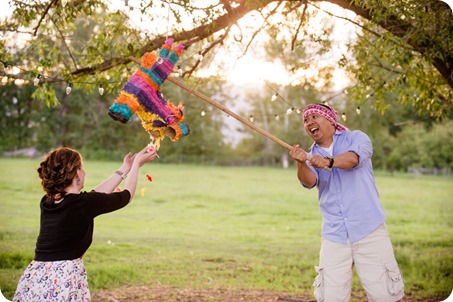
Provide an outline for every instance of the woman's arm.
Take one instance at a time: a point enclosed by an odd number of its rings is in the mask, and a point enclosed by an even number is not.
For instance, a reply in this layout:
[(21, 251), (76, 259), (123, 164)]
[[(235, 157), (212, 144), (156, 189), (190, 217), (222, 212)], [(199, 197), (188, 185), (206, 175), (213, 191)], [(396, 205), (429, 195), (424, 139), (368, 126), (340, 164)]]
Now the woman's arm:
[(131, 195), (131, 198), (129, 202), (131, 202), (135, 194), (137, 184), (138, 180), (139, 170), (145, 163), (154, 159), (157, 155), (156, 150), (154, 146), (146, 146), (146, 147), (137, 154), (136, 154), (131, 167), (124, 189), (129, 191)]
[(99, 192), (106, 193), (110, 193), (112, 192), (116, 189), (123, 179), (125, 179), (127, 175), (131, 169), (134, 159), (136, 155), (131, 155), (131, 153), (129, 153), (124, 157), (122, 166), (116, 171), (108, 178), (100, 184), (94, 188), (94, 191)]

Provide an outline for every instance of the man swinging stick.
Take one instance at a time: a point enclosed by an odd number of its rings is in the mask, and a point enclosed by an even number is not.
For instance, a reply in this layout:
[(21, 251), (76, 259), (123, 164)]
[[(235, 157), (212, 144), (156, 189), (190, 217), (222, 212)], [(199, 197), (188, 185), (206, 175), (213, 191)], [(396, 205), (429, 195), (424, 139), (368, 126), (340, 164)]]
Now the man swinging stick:
[[(393, 249), (385, 223), (386, 219), (379, 197), (375, 182), (371, 159), (373, 151), (369, 137), (361, 131), (351, 131), (336, 121), (337, 113), (332, 107), (319, 104), (310, 104), (304, 108), (303, 115), (304, 129), (314, 141), (310, 153), (306, 152), (295, 144), (289, 154), (297, 163), (297, 177), (303, 186), (310, 189), (316, 186), (319, 192), (319, 205), (323, 216), (322, 229), (322, 237), (319, 265), (315, 267), (318, 274), (313, 284), (315, 297), (318, 301), (349, 301), (351, 292), (354, 265), (369, 301), (390, 302), (401, 300), (404, 295), (404, 286), (403, 279), (394, 255)], [(330, 172), (324, 170), (325, 166), (331, 168)]]

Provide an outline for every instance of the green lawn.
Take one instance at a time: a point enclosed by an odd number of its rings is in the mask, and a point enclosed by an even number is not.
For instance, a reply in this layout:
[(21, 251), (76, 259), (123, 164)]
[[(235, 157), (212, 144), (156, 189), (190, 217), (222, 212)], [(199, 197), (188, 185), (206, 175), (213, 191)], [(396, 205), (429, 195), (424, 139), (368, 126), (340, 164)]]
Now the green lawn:
[[(294, 168), (286, 169), (247, 167), (213, 167), (189, 165), (168, 165), (149, 163), (142, 169), (136, 196), (132, 204), (119, 211), (96, 218), (93, 244), (84, 257), (91, 291), (128, 284), (163, 285), (198, 288), (221, 287), (268, 289), (296, 293), (310, 292), (315, 272), (313, 267), (317, 264), (320, 241), (321, 216), (317, 204), (317, 190), (304, 190), (297, 181)], [(388, 219), (387, 223), (399, 263), (405, 277), (406, 293), (418, 298), (429, 297), (448, 297), (453, 287), (453, 178), (377, 174), (377, 184)], [(40, 159), (0, 159), (0, 190), (2, 194), (0, 211), (0, 287), (5, 296), (11, 299), (21, 273), (32, 258), (39, 224), (39, 203), (42, 193), (36, 171)], [(89, 190), (118, 168), (121, 163), (85, 161), (87, 176), (85, 189)], [(364, 295), (355, 277), (356, 294)], [(145, 177), (146, 172), (154, 178), (150, 184)], [(147, 191), (141, 196), (144, 187)]]

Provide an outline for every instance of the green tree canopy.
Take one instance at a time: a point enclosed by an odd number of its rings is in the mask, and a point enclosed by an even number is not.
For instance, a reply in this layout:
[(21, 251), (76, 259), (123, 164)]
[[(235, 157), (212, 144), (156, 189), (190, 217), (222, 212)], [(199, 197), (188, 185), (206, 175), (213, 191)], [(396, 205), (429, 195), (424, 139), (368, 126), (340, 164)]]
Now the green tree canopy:
[[(320, 1), (227, 1), (141, 1), (138, 7), (115, 8), (107, 5), (101, 0), (70, 0), (66, 1), (52, 0), (8, 0), (14, 10), (12, 16), (1, 22), (0, 29), (4, 38), (0, 43), (1, 60), (5, 66), (14, 66), (18, 68), (11, 74), (1, 73), (5, 80), (27, 85), (41, 73), (41, 86), (33, 95), (51, 104), (58, 103), (53, 86), (47, 87), (45, 83), (66, 82), (79, 83), (80, 88), (91, 90), (100, 85), (114, 91), (130, 74), (131, 63), (130, 56), (140, 57), (143, 53), (157, 49), (163, 44), (168, 35), (185, 44), (187, 49), (181, 63), (186, 77), (209, 63), (200, 60), (200, 55), (205, 56), (210, 52), (214, 53), (232, 43), (242, 43), (244, 52), (251, 50), (256, 36), (262, 31), (268, 30), (272, 36), (287, 40), (284, 51), (290, 53), (296, 49), (310, 49), (312, 41), (327, 41), (324, 31), (308, 33), (307, 27), (316, 15), (322, 11), (336, 18), (347, 19), (357, 25), (357, 40), (347, 42), (353, 56), (345, 56), (337, 63), (349, 70), (356, 84), (348, 93), (359, 102), (372, 97), (380, 110), (384, 110), (393, 102), (400, 102), (416, 107), (419, 112), (429, 112), (433, 117), (442, 118), (451, 112), (453, 96), (453, 21), (451, 9), (444, 3), (438, 0), (419, 1), (415, 0), (398, 1), (394, 0), (333, 0), (325, 1), (354, 13), (353, 17), (338, 16), (334, 9), (322, 9)], [(388, 100), (383, 96), (387, 90), (398, 91), (395, 99)], [(305, 67), (297, 61), (286, 69), (294, 71)], [(310, 55), (315, 56), (326, 50), (326, 44)], [(246, 22), (251, 17), (257, 25), (253, 26)], [(241, 35), (246, 31), (252, 31), (252, 35)], [(82, 35), (86, 36), (84, 40), (74, 38)]]

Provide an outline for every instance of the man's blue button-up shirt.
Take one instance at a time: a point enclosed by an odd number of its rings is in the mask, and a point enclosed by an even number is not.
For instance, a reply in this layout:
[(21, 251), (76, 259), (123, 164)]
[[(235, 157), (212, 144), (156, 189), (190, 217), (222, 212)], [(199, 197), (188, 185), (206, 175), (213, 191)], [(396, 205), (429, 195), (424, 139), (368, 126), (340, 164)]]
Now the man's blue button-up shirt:
[[(371, 233), (380, 225), (384, 223), (386, 219), (383, 208), (380, 202), (379, 196), (375, 181), (371, 158), (373, 153), (372, 144), (368, 136), (364, 132), (356, 130), (352, 131), (347, 130), (342, 132), (337, 131), (334, 135), (333, 144), (333, 156), (350, 151), (355, 152), (359, 157), (358, 165), (350, 169), (342, 169), (334, 168), (330, 171), (311, 167), (316, 174), (320, 209), (323, 215), (322, 230), (322, 238), (338, 243), (356, 242)], [(329, 155), (326, 151), (315, 143), (310, 151), (310, 155), (318, 154), (324, 157)]]

